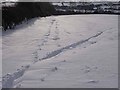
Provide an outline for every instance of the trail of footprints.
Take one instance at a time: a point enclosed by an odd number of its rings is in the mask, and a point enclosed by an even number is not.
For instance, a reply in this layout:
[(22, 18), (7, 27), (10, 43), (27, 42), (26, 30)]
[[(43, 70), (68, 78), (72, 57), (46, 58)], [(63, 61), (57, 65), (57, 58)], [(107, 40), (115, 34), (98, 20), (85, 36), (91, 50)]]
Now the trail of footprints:
[[(58, 44), (56, 44), (59, 48), (60, 46), (59, 41), (57, 40), (61, 39), (59, 37), (59, 33), (58, 22), (54, 19), (52, 19), (51, 22), (51, 24), (50, 24), (48, 32), (45, 34), (43, 39), (42, 40), (42, 44), (41, 42), (38, 46), (38, 50), (32, 54), (34, 54), (34, 59), (35, 57), (34, 63), (40, 60), (44, 57), (45, 57), (45, 56), (39, 57), (39, 53), (42, 53), (42, 47), (46, 45), (50, 40), (54, 40), (54, 42)], [(47, 52), (46, 52), (46, 55), (50, 54)], [(54, 35), (51, 35), (52, 34)]]
[[(40, 59), (38, 60), (44, 60), (55, 56), (59, 54), (65, 50), (68, 50), (72, 48), (75, 48), (79, 45), (83, 44), (87, 42), (89, 42), (89, 44), (96, 44), (92, 42), (90, 42), (88, 41), (99, 36), (104, 32), (98, 32), (97, 34), (86, 39), (72, 44), (59, 49), (52, 52), (47, 55), (47, 56)], [(60, 64), (58, 65), (54, 67), (48, 69), (52, 72), (47, 73), (45, 76), (40, 79), (42, 82), (46, 80), (44, 79), (51, 74), (53, 72), (57, 71), (59, 68), (58, 69), (59, 65), (61, 65), (61, 64), (59, 61)], [(84, 73), (88, 73), (92, 70), (89, 68), (85, 68), (84, 71)], [(89, 80), (91, 81), (88, 81), (88, 83), (97, 83), (97, 82), (93, 80)], [(65, 60), (62, 62), (66, 62), (66, 60)], [(97, 67), (94, 68), (97, 69)], [(21, 85), (20, 84), (20, 86), (21, 86)]]
[[(63, 50), (70, 50), (71, 48), (75, 48), (79, 45), (81, 45), (87, 42), (90, 42), (88, 41), (99, 36), (104, 32), (98, 32), (97, 34), (90, 37), (84, 40), (80, 41), (77, 42), (67, 46), (63, 47), (61, 47), (61, 48), (54, 51), (49, 52), (45, 57), (39, 58), (39, 56), (38, 52), (42, 51), (41, 47), (45, 45), (48, 41), (51, 35), (51, 32), (53, 28), (52, 28), (55, 23), (55, 32), (54, 39), (52, 39), (56, 41), (60, 39), (59, 37), (59, 33), (58, 24), (54, 18), (51, 22), (51, 24), (48, 32), (46, 33), (48, 34), (45, 34), (41, 44), (38, 45), (38, 49), (35, 53), (34, 51), (34, 59), (35, 57), (34, 63), (31, 64), (33, 64), (39, 61), (47, 59), (55, 56), (63, 52), (65, 51)], [(2, 87), (5, 88), (11, 88), (15, 85), (18, 85), (15, 87), (20, 87), (21, 85), (16, 82), (14, 82), (15, 80), (21, 77), (22, 77), (25, 72), (25, 71), (29, 69), (30, 65), (25, 65), (27, 66), (22, 66), (20, 70), (19, 68), (15, 73), (11, 74), (9, 74), (5, 75), (2, 79)], [(58, 70), (58, 65), (56, 68), (56, 66), (52, 68), (51, 67), (51, 71), (54, 72)], [(41, 78), (41, 81), (44, 81), (45, 79), (45, 77)], [(93, 44), (97, 43), (95, 42), (91, 42), (90, 45)], [(65, 59), (64, 62), (66, 62)], [(46, 76), (47, 77), (49, 74)], [(92, 82), (91, 80), (90, 82)]]

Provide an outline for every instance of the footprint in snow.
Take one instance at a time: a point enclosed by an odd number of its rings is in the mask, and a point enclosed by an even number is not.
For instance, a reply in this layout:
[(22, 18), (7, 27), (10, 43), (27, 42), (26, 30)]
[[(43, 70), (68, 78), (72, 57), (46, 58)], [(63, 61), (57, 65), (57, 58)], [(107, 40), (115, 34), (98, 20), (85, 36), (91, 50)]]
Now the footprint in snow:
[(92, 42), (90, 43), (93, 44), (97, 43), (98, 42), (94, 41)]
[(64, 61), (60, 61), (62, 62), (66, 62), (66, 60), (62, 60)]
[(86, 83), (98, 83), (100, 81), (96, 80), (90, 80)]
[(84, 70), (84, 73), (88, 73), (92, 71), (92, 72), (97, 69), (99, 68), (97, 67), (91, 67), (85, 66), (85, 68), (80, 70)]
[(59, 69), (56, 67), (55, 67), (51, 69), (53, 70), (52, 71), (54, 72)]
[(40, 47), (39, 50), (42, 50)]
[(74, 54), (76, 54), (75, 50), (73, 53)]
[(23, 85), (20, 84), (15, 87), (18, 88), (19, 88)]
[(58, 47), (61, 47), (61, 45), (58, 45)]
[(89, 73), (90, 71), (90, 69), (86, 69), (85, 72), (85, 73)]
[(44, 80), (45, 82), (45, 78), (44, 78), (39, 79), (43, 82)]
[(53, 40), (57, 40), (61, 38), (58, 37), (54, 37), (56, 38), (53, 38)]

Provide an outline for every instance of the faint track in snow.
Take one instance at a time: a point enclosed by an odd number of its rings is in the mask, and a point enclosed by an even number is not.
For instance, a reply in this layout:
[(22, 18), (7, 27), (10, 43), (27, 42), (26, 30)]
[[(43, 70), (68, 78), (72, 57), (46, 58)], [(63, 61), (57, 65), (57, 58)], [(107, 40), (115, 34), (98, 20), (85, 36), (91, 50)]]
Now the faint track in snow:
[[(19, 78), (23, 76), (26, 70), (28, 70), (31, 65), (26, 65), (28, 66), (23, 66), (22, 68), (17, 70), (18, 71), (12, 74), (8, 74), (2, 78), (2, 87), (5, 88), (12, 88), (14, 85), (15, 84), (13, 83), (18, 84), (14, 82), (14, 81)], [(79, 45), (83, 44), (87, 42), (91, 39), (95, 38), (101, 35), (103, 32), (101, 32), (97, 33), (97, 34), (86, 39), (81, 41), (79, 41), (70, 45), (64, 47), (60, 49), (54, 51), (48, 54), (47, 55), (47, 56), (40, 59), (38, 60), (42, 61), (40, 60), (45, 60), (53, 57), (61, 53), (65, 50), (69, 50), (69, 49), (77, 47)]]
[[(101, 32), (97, 33), (97, 34), (86, 39), (81, 41), (79, 41), (70, 45), (66, 46), (62, 48), (49, 53), (48, 55), (47, 53), (47, 56), (40, 59), (39, 58), (40, 61), (48, 59), (56, 56), (57, 55), (58, 55), (63, 52), (65, 51), (63, 50), (70, 50), (72, 47), (72, 49), (77, 47), (78, 46), (83, 44), (87, 42), (91, 39), (95, 38), (101, 35), (103, 32)], [(46, 77), (50, 75), (50, 73), (48, 74), (44, 77), (41, 78), (41, 81), (44, 81)], [(58, 67), (54, 67), (53, 69), (52, 67), (52, 72), (56, 71), (57, 69), (56, 68)], [(92, 41), (90, 44), (94, 44)], [(18, 86), (20, 85), (19, 83)]]
[[(31, 65), (27, 65), (20, 68), (22, 69), (18, 69), (15, 73), (11, 74), (9, 74), (5, 75), (2, 79), (2, 87), (5, 88), (10, 88), (14, 87), (15, 83), (16, 84), (18, 83), (14, 81), (17, 79), (18, 79), (24, 75), (25, 71), (29, 69), (29, 67), (33, 64), (34, 64), (33, 62)], [(83, 44), (87, 42), (91, 39), (95, 38), (101, 35), (103, 32), (98, 32), (98, 33), (84, 40), (80, 41), (77, 42), (67, 46), (61, 48), (57, 50), (51, 52), (44, 57), (40, 58), (36, 57), (38, 59), (40, 59), (35, 62), (35, 63), (38, 62), (39, 61), (48, 59), (60, 54), (61, 53), (65, 50), (70, 50), (72, 48), (76, 48), (78, 46)], [(48, 36), (51, 34), (47, 35)]]
[[(87, 42), (91, 39), (95, 38), (101, 35), (103, 32), (100, 32), (96, 34), (97, 35), (92, 36), (87, 39), (80, 41), (77, 42), (70, 45), (66, 46), (62, 48), (51, 52), (52, 53), (47, 54), (47, 56), (40, 59), (38, 60), (44, 60), (55, 56), (61, 53), (65, 50), (69, 50), (69, 49), (77, 47), (79, 45), (83, 44)], [(93, 43), (92, 42), (92, 44), (93, 44)]]
[[(25, 66), (23, 66), (19, 69), (17, 69), (17, 71), (13, 72), (15, 73), (9, 74), (9, 73), (2, 77), (2, 88), (13, 88), (14, 86), (17, 82), (14, 82), (18, 80), (16, 79), (18, 79), (23, 76), (23, 75), (28, 68), (33, 64), (35, 63), (33, 63)], [(53, 24), (54, 24), (55, 20), (53, 19), (52, 19), (48, 32), (45, 34), (42, 42), (39, 46), (40, 47), (38, 47), (40, 51), (41, 46), (43, 46), (47, 41), (51, 33), (51, 29)], [(34, 58), (35, 58), (34, 62), (37, 62), (39, 60), (38, 57), (38, 51), (37, 51), (32, 54), (34, 54)]]
[[(55, 43), (56, 43), (57, 47), (60, 47), (59, 40), (60, 39), (59, 35), (59, 31), (58, 22), (57, 20), (53, 18), (51, 21), (51, 24), (50, 24), (48, 32), (45, 34), (43, 40), (42, 38), (42, 43), (38, 45), (38, 51), (37, 49), (34, 53), (35, 58), (34, 56), (35, 59), (34, 62), (35, 63), (41, 59), (42, 57), (47, 56), (45, 55), (49, 52), (45, 52), (44, 55), (40, 55), (38, 54), (43, 53), (44, 46), (47, 46), (45, 45), (52, 41)], [(43, 47), (43, 48), (42, 49), (42, 47)]]
[(55, 21), (55, 19), (52, 19), (50, 23), (50, 25), (48, 31), (45, 35), (42, 36), (44, 36), (43, 39), (39, 40), (42, 41), (39, 45), (38, 43), (38, 50), (37, 50), (33, 53), (35, 60), (33, 61), (34, 63), (38, 61), (39, 59), (38, 52), (41, 51), (41, 47), (45, 45), (48, 41), (49, 38), (51, 34), (51, 30), (53, 25)]
[(43, 41), (40, 45), (39, 43), (39, 47), (43, 46), (48, 40), (48, 38), (49, 38), (51, 34), (51, 30), (53, 25), (55, 21), (56, 20), (52, 20), (50, 25), (49, 28), (48, 32), (44, 35)]

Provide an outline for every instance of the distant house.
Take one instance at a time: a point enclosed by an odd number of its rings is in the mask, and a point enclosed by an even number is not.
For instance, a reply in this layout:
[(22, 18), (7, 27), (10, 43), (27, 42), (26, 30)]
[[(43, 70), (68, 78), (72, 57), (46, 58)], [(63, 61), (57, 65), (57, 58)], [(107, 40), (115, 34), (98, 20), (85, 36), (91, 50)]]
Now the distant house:
[(15, 2), (1, 2), (1, 6), (11, 6), (15, 5)]

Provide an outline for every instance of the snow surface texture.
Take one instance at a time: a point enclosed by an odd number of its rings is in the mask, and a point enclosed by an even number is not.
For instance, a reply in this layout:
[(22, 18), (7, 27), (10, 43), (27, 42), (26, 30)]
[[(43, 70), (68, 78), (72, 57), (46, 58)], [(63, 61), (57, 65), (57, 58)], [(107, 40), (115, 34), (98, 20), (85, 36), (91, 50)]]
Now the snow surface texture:
[(0, 25), (0, 90), (2, 86), (1, 81), (2, 83), (2, 27)]
[[(118, 88), (118, 15), (69, 15), (67, 16), (54, 16), (43, 18), (36, 18), (32, 20), (26, 25), (21, 25), (17, 26), (16, 30), (9, 31), (7, 32), (3, 32), (3, 73), (2, 86), (5, 88), (11, 87), (16, 88), (69, 88), (98, 88)], [(20, 68), (17, 71), (16, 68)]]

